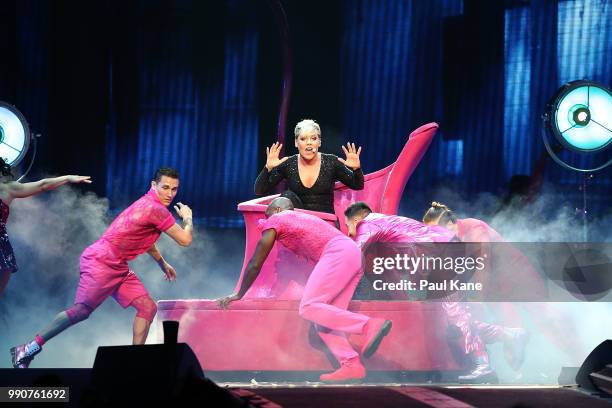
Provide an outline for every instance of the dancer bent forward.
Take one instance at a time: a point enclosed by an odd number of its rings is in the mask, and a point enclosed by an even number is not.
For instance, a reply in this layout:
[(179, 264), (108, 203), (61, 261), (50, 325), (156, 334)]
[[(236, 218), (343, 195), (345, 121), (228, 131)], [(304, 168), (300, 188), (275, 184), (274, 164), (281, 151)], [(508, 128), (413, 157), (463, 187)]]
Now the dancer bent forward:
[[(504, 346), (504, 352), (506, 360), (513, 369), (518, 371), (524, 360), (526, 345), (530, 336), (525, 329), (521, 327), (510, 328), (484, 322), (474, 318), (465, 302), (450, 301), (444, 303), (444, 309), (450, 322), (460, 330), (461, 334), (457, 337), (466, 355), (470, 356), (475, 368), (471, 373), (458, 378), (463, 382), (478, 382), (488, 377), (493, 371), (490, 367), (486, 344), (502, 342)], [(446, 205), (433, 201), (431, 206), (426, 212), (423, 218), (423, 222), (428, 225), (438, 225), (447, 228), (452, 232), (463, 242), (504, 242), (503, 237), (485, 222), (474, 218), (458, 219)], [(504, 286), (505, 296), (512, 292), (519, 293), (523, 292), (524, 288), (518, 287), (518, 282), (528, 286), (531, 291), (542, 294), (540, 298), (544, 299), (545, 288), (526, 258), (517, 251), (512, 262), (505, 261), (499, 263), (511, 265), (511, 275), (498, 273), (496, 277)], [(510, 303), (505, 303), (506, 306), (513, 307)], [(508, 246), (506, 253), (510, 250)]]
[[(391, 321), (367, 316), (346, 310), (362, 275), (360, 250), (351, 240), (334, 227), (315, 216), (288, 210), (294, 210), (290, 199), (279, 197), (271, 202), (266, 211), (267, 220), (261, 220), (259, 227), (262, 231), (262, 236), (247, 266), (246, 273), (238, 292), (220, 300), (221, 307), (226, 307), (231, 302), (242, 298), (258, 275), (263, 264), (276, 240), (295, 253), (317, 262), (306, 284), (299, 308), (300, 316), (314, 323), (319, 335), (342, 366), (333, 373), (321, 375), (321, 381), (338, 382), (363, 379), (365, 375), (365, 369), (360, 360), (360, 354), (364, 357), (369, 357), (376, 351), (381, 341), (391, 328)], [(364, 345), (359, 353), (354, 350), (346, 338), (346, 333), (365, 334)]]
[(173, 282), (176, 278), (176, 270), (164, 260), (155, 244), (161, 233), (165, 232), (181, 246), (190, 246), (192, 239), (192, 211), (188, 206), (178, 203), (175, 209), (183, 221), (183, 227), (179, 226), (167, 208), (176, 196), (179, 185), (179, 176), (175, 169), (169, 168), (159, 168), (156, 173), (148, 193), (136, 201), (121, 213), (111, 224), (100, 239), (83, 251), (80, 260), (80, 277), (73, 306), (57, 315), (47, 328), (38, 333), (32, 341), (12, 348), (12, 363), (15, 368), (27, 368), (35, 355), (41, 351), (44, 343), (71, 326), (85, 319), (110, 295), (124, 308), (132, 305), (137, 311), (133, 326), (133, 344), (145, 344), (149, 328), (157, 310), (156, 305), (138, 277), (130, 270), (127, 262), (145, 252), (155, 259), (165, 275), (165, 279)]
[[(372, 244), (376, 242), (397, 243), (407, 243), (448, 242), (456, 240), (455, 231), (431, 223), (429, 224), (401, 216), (373, 213), (366, 203), (356, 202), (345, 210), (344, 215), (349, 234), (364, 251)], [(495, 325), (473, 320), (466, 304), (458, 301), (459, 297), (455, 294), (450, 294), (442, 304), (443, 308), (451, 326), (455, 326), (462, 332), (461, 343), (458, 348), (466, 355), (474, 366), (471, 372), (458, 378), (460, 382), (497, 382), (497, 376), (489, 364), (488, 354), (484, 343), (480, 336), (490, 341), (503, 341), (518, 348), (517, 341), (523, 346), (522, 332), (518, 329), (510, 329)], [(454, 341), (456, 336), (451, 328), (450, 332)]]

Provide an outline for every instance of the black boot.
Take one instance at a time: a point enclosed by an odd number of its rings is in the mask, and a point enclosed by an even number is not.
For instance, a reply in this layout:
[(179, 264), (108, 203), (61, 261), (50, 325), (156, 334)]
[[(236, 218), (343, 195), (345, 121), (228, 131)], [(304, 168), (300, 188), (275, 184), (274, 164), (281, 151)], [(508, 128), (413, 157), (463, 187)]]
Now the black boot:
[(480, 384), (488, 383), (493, 384), (499, 383), (497, 376), (495, 372), (490, 366), (488, 360), (486, 356), (478, 357), (474, 358), (475, 368), (470, 373), (466, 375), (458, 376), (459, 383)]

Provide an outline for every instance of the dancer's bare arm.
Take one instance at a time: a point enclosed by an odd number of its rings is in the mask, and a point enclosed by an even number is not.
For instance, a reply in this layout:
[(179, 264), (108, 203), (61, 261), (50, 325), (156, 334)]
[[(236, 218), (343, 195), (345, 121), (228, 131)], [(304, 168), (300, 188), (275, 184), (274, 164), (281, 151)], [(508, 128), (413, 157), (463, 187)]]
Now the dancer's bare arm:
[(191, 245), (193, 236), (193, 221), (192, 210), (186, 205), (179, 202), (174, 208), (183, 221), (183, 225), (181, 226), (176, 223), (165, 232), (180, 245), (187, 247)]
[(147, 252), (157, 263), (164, 274), (166, 280), (171, 281), (176, 280), (177, 274), (174, 268), (168, 263), (165, 260), (158, 249), (154, 243), (147, 251)]
[(17, 198), (25, 198), (42, 192), (51, 190), (68, 183), (91, 183), (91, 176), (67, 175), (63, 176), (52, 178), (47, 178), (34, 182), (25, 183), (13, 182), (9, 182), (7, 185), (8, 189), (7, 190), (8, 199), (11, 200)]
[(274, 245), (276, 238), (276, 231), (273, 229), (267, 229), (262, 234), (262, 236), (257, 244), (254, 254), (250, 259), (245, 270), (245, 273), (238, 293), (232, 294), (228, 296), (218, 299), (218, 303), (222, 308), (226, 308), (230, 302), (241, 299), (251, 286), (259, 274), (262, 266)]

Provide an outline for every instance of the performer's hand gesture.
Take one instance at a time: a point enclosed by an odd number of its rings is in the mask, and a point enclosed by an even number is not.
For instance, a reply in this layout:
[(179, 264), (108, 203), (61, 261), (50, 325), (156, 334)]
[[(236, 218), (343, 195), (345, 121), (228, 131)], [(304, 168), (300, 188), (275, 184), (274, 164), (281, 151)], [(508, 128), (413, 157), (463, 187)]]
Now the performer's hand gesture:
[(345, 145), (341, 146), (346, 156), (346, 159), (338, 158), (338, 160), (346, 166), (352, 169), (352, 170), (356, 170), (360, 168), (360, 161), (359, 156), (361, 152), (361, 146), (357, 150), (354, 143), (347, 143), (346, 148)]
[(159, 265), (165, 275), (164, 279), (170, 282), (172, 282), (176, 280), (177, 274), (175, 270), (169, 263), (165, 262), (164, 263)]
[(70, 183), (88, 183), (88, 184), (92, 183), (91, 178), (90, 176), (69, 175), (68, 175), (66, 180)]
[(270, 147), (266, 149), (266, 153), (267, 157), (265, 166), (268, 171), (270, 171), (287, 160), (289, 159), (286, 157), (279, 159), (279, 154), (281, 150), (283, 145), (277, 142)]
[(222, 309), (226, 309), (229, 305), (229, 303), (238, 300), (242, 299), (241, 298), (238, 294), (233, 294), (217, 299), (218, 306), (219, 305)]
[(182, 202), (178, 202), (174, 207), (174, 208), (177, 213), (183, 220), (187, 219), (191, 219), (193, 218), (192, 213), (192, 211), (190, 207), (181, 203)]

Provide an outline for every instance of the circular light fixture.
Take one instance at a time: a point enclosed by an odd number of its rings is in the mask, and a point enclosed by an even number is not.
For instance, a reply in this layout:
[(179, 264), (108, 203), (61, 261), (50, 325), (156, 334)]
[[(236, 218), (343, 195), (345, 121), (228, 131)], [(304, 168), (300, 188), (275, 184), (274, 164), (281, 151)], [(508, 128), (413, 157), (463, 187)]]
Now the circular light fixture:
[(31, 136), (30, 130), (27, 122), (22, 114), (13, 106), (5, 102), (0, 101), (0, 155), (9, 165), (14, 166), (18, 165), (24, 158), (29, 147)]
[(601, 85), (591, 81), (578, 80), (568, 83), (559, 89), (548, 108), (548, 120), (550, 128), (558, 141), (568, 149), (580, 152), (593, 152), (606, 148), (612, 141), (612, 93)]
[[(602, 152), (612, 146), (612, 92), (604, 86), (595, 82), (586, 80), (576, 80), (568, 83), (561, 87), (547, 105), (543, 118), (546, 126), (554, 136), (560, 147), (578, 154), (589, 154), (597, 153), (601, 163)], [(575, 171), (590, 172), (600, 170), (612, 163), (612, 158), (603, 158), (604, 164), (590, 168), (579, 168), (561, 159), (558, 154), (559, 150), (552, 147), (548, 135), (544, 132), (543, 137), (546, 149), (555, 161), (565, 167)]]

